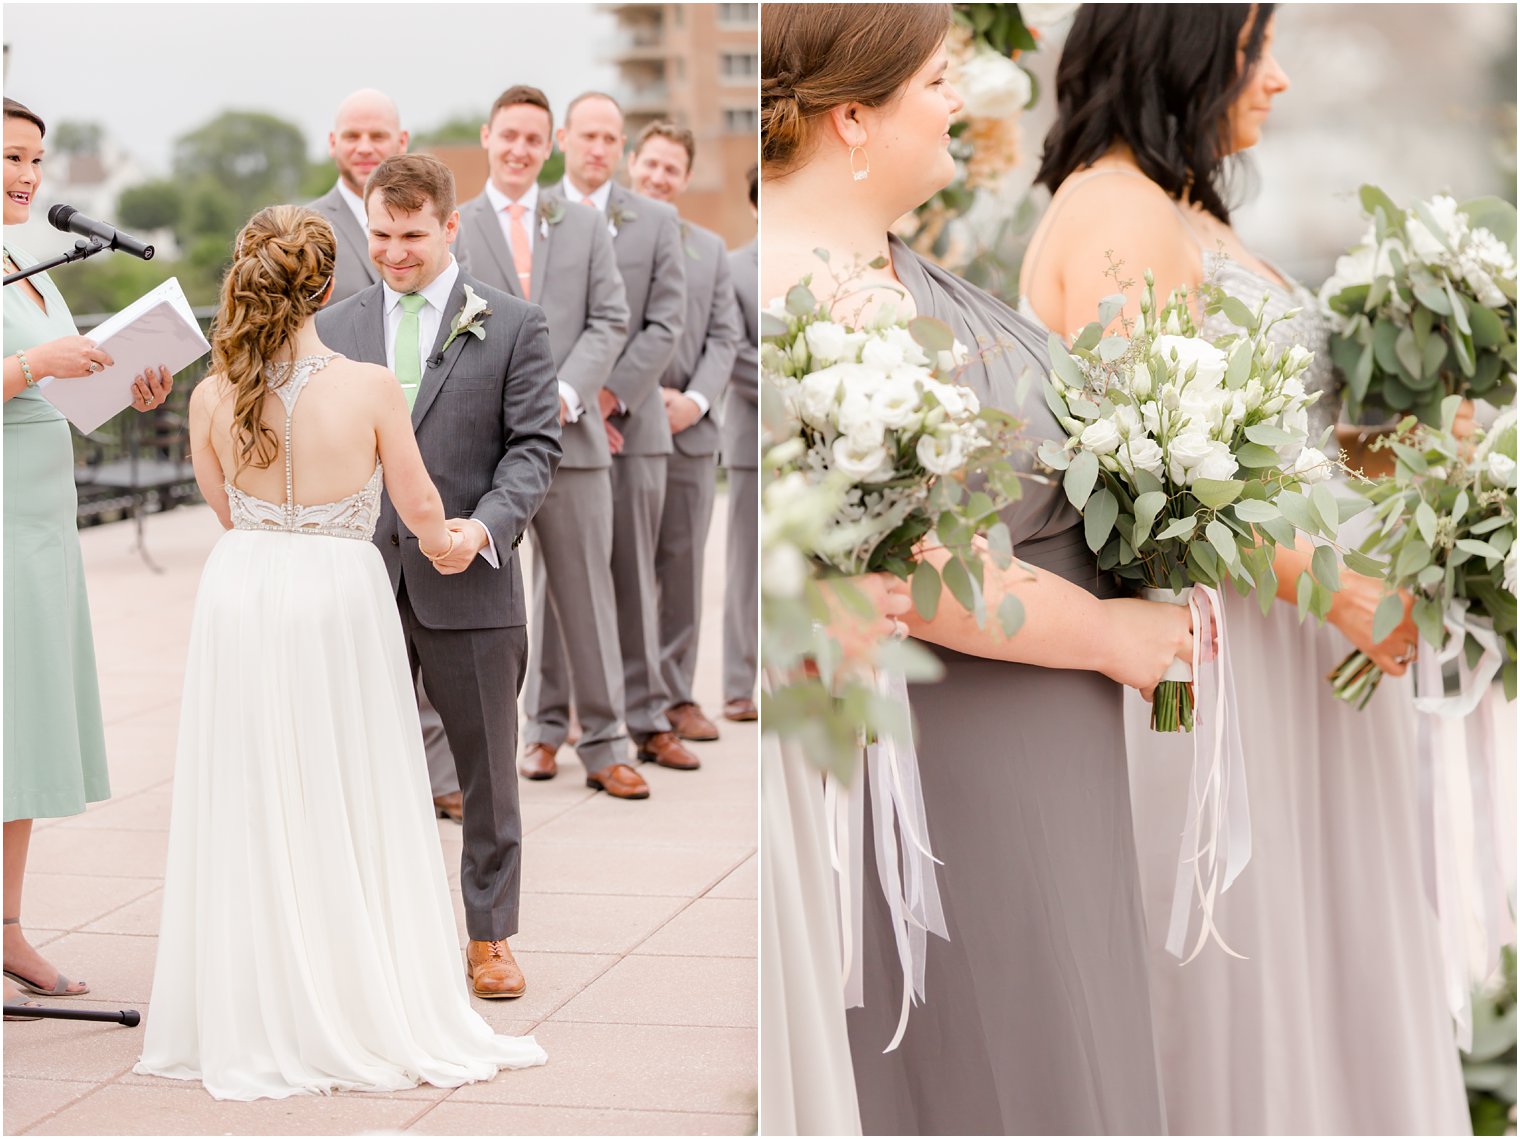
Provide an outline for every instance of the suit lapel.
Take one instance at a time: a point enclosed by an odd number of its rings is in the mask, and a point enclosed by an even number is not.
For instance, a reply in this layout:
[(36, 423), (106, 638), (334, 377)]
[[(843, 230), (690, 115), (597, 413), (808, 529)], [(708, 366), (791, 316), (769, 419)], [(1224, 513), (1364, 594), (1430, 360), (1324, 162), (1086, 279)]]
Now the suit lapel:
[(505, 283), (505, 290), (521, 298), (521, 292), (511, 251), (501, 231), (500, 219), (491, 208), (489, 199), (483, 194), (475, 202), (475, 215), (471, 220), (479, 232), (484, 234), (484, 241)]
[[(536, 216), (531, 223), (541, 227), (533, 239), (533, 247), (530, 289), (532, 302), (540, 304), (547, 276), (547, 266), (557, 226), (546, 222), (541, 223)], [(539, 198), (542, 205), (542, 191)]]
[(464, 346), (464, 342), (473, 338), (473, 334), (465, 333), (455, 338), (436, 366), (432, 362), (438, 359), (443, 346), (448, 339), (455, 318), (463, 307), (465, 277), (461, 270), (450, 293), (438, 333), (429, 355), (424, 362), (424, 370), (412, 413), (413, 428), (418, 427), (442, 386)]
[(384, 325), (384, 312), (385, 296), (383, 288), (374, 288), (359, 295), (358, 301), (360, 312), (357, 319), (356, 340), (361, 362), (387, 365), (387, 348)]

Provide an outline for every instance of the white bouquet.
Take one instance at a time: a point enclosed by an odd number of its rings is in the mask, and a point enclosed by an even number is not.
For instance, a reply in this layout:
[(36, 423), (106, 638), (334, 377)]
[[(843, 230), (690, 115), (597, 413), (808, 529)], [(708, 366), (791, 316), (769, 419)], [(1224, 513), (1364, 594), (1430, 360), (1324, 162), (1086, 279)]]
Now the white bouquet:
[(1403, 210), (1375, 186), (1363, 185), (1359, 197), (1370, 224), (1360, 242), (1341, 258), (1319, 295), (1332, 326), (1331, 355), (1347, 379), (1348, 406), (1354, 416), (1366, 401), (1395, 412), (1413, 411), (1424, 423), (1439, 424), (1441, 399), (1454, 394), (1504, 405), (1516, 396), (1516, 214), (1514, 205), (1493, 197), (1462, 203), (1442, 194)]

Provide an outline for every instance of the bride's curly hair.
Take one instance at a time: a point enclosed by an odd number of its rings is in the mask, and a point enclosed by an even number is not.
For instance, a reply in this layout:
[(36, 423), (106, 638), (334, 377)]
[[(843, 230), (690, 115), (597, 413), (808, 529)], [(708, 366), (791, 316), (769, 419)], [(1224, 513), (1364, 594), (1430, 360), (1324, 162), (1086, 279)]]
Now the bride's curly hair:
[(322, 306), (333, 278), (336, 255), (335, 236), (329, 223), (320, 215), (302, 206), (278, 205), (265, 208), (252, 217), (238, 236), (234, 260), (222, 283), (219, 307), (212, 333), (212, 370), (226, 377), (234, 396), (233, 440), (241, 465), (267, 469), (277, 454), (278, 436), (262, 421), (265, 365), (290, 356), (289, 347), (305, 321)]
[[(1082, 4), (1065, 43), (1056, 76), (1058, 119), (1047, 135), (1036, 182), (1054, 191), (1069, 175), (1099, 159), (1116, 140), (1128, 143), (1142, 172), (1176, 200), (1190, 199), (1227, 224), (1230, 218), (1225, 196), (1230, 108), (1249, 80), (1260, 55), (1273, 4), (1143, 4)], [(1250, 24), (1242, 53), (1239, 37)]]
[(808, 158), (816, 118), (841, 103), (856, 102), (875, 108), (888, 104), (929, 59), (949, 31), (952, 10), (949, 4), (767, 3), (762, 22), (761, 138), (763, 171), (767, 177), (782, 177)]

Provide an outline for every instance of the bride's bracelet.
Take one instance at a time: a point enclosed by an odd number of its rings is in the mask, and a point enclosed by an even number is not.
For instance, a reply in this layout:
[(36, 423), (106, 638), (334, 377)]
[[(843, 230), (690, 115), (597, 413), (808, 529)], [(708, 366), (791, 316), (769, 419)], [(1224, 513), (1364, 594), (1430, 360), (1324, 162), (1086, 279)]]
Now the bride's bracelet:
[(455, 531), (449, 529), (449, 546), (440, 554), (431, 554), (419, 543), (418, 548), (430, 562), (435, 563), (449, 556), (457, 544), (458, 536)]

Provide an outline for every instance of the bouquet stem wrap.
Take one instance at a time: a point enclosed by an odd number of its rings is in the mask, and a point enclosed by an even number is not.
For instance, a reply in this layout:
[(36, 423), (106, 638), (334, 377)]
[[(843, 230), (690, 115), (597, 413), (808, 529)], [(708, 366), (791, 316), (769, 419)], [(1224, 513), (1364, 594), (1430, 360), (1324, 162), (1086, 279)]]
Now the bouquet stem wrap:
[[(1483, 930), (1482, 969), (1484, 977), (1498, 967), (1501, 947), (1514, 939), (1515, 927), (1506, 888), (1499, 844), (1497, 749), (1493, 732), (1492, 685), (1503, 659), (1496, 632), (1485, 618), (1468, 614), (1466, 605), (1458, 599), (1443, 617), (1448, 634), (1446, 648), (1440, 651), (1422, 638), (1415, 668), (1418, 780), (1422, 817), (1422, 860), (1427, 896), (1437, 913), (1444, 964), (1444, 987), (1457, 1030), (1458, 1046), (1466, 1052), (1472, 1046), (1471, 983), (1466, 929), (1472, 916)], [(1464, 720), (1469, 728), (1464, 752), (1472, 803), (1473, 853), (1478, 880), (1474, 905), (1466, 903), (1455, 858), (1459, 826), (1453, 812), (1446, 777), (1449, 758), (1436, 736), (1441, 719)], [(1456, 660), (1460, 681), (1457, 693), (1446, 697), (1442, 678), (1444, 664)], [(1476, 666), (1467, 667), (1463, 644), (1470, 635), (1483, 649)]]
[[(856, 887), (863, 881), (865, 836), (864, 813), (866, 794), (871, 798), (876, 863), (903, 975), (901, 1013), (895, 1034), (883, 1052), (895, 1051), (903, 1038), (912, 1004), (923, 1000), (928, 933), (949, 939), (934, 868), (939, 863), (930, 850), (917, 758), (910, 732), (905, 740), (886, 734), (865, 746), (864, 771), (851, 787), (841, 787), (833, 776), (826, 777), (825, 800), (834, 870), (838, 878), (841, 916), (843, 979), (846, 1008), (863, 1006), (863, 900)], [(908, 703), (906, 680), (899, 674), (877, 672), (877, 690), (882, 696), (905, 707)]]
[[(1149, 600), (1188, 606), (1194, 628), (1193, 661), (1187, 677), (1174, 682), (1196, 684), (1200, 724), (1207, 732), (1194, 731), (1190, 791), (1178, 862), (1166, 950), (1190, 963), (1211, 939), (1232, 957), (1244, 958), (1227, 945), (1213, 920), (1215, 902), (1232, 884), (1249, 861), (1252, 846), (1247, 787), (1235, 689), (1221, 598), (1215, 589), (1197, 584), (1181, 591), (1148, 587), (1141, 592)], [(1194, 948), (1183, 958), (1194, 895), (1202, 915), (1200, 928)], [(1211, 641), (1218, 647), (1211, 655), (1203, 651)], [(1188, 668), (1181, 661), (1173, 667)]]

